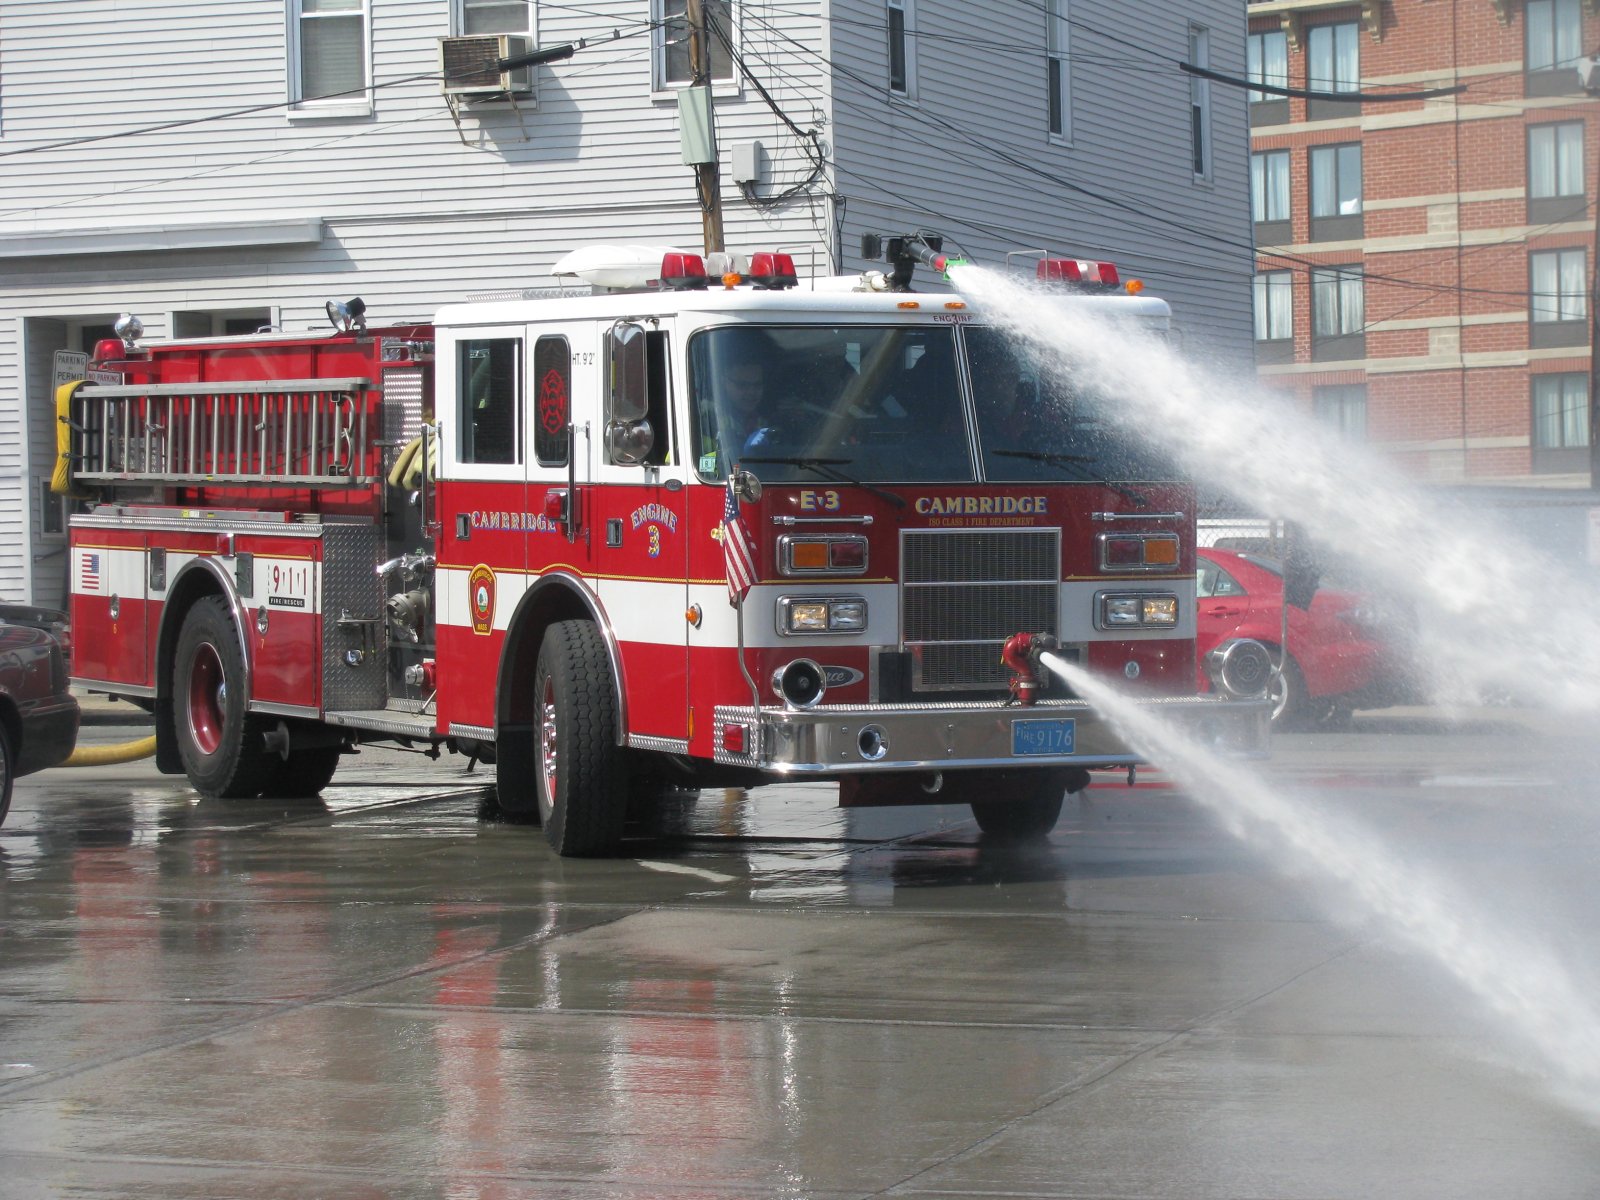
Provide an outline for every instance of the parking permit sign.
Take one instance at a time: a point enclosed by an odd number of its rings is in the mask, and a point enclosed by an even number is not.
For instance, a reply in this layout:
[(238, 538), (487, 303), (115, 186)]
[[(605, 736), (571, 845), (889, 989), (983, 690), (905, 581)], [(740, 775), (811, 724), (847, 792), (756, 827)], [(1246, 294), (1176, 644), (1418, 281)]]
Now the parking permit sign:
[(86, 353), (63, 350), (54, 352), (53, 363), (52, 397), (55, 389), (63, 384), (86, 378), (89, 357)]

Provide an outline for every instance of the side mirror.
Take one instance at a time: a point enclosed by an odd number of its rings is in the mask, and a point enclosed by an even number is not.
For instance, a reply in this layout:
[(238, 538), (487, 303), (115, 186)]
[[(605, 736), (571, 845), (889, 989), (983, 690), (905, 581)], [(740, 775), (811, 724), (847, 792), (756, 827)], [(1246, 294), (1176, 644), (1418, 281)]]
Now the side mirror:
[(646, 331), (639, 324), (618, 322), (609, 331), (608, 345), (605, 439), (608, 457), (611, 461), (625, 465), (637, 465), (646, 459), (654, 445), (654, 432), (647, 420), (649, 411)]
[(648, 421), (641, 420), (632, 422), (609, 421), (606, 426), (605, 438), (608, 457), (613, 462), (628, 466), (641, 464), (647, 459), (654, 446), (654, 431)]
[(644, 420), (648, 414), (646, 335), (644, 328), (637, 324), (619, 322), (610, 329), (608, 345), (609, 359), (608, 367), (607, 420), (628, 423)]

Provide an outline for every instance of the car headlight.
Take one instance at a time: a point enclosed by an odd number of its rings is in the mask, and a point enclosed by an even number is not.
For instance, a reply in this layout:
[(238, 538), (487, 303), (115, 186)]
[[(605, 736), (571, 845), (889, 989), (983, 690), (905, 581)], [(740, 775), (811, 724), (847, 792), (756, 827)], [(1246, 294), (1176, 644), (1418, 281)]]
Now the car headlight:
[(1176, 626), (1178, 618), (1178, 599), (1176, 595), (1165, 593), (1100, 593), (1095, 623), (1099, 629), (1139, 628), (1170, 628)]
[(853, 596), (827, 597), (787, 597), (779, 597), (777, 629), (781, 635), (796, 635), (864, 632), (867, 628), (868, 608), (864, 598)]

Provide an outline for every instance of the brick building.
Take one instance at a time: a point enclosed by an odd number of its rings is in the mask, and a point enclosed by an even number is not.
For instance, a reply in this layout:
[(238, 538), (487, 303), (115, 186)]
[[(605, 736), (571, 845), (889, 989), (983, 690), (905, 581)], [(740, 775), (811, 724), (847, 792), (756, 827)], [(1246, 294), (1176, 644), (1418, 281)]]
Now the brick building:
[(1588, 486), (1594, 420), (1591, 400), (1596, 180), (1600, 154), (1600, 99), (1585, 91), (1579, 68), (1600, 45), (1600, 14), (1594, 0), (1253, 0), (1248, 5), (1249, 78), (1263, 84), (1321, 93), (1462, 91), (1422, 98), (1357, 102), (1325, 97), (1250, 92), (1253, 215), (1256, 235), (1255, 326), (1258, 374), (1352, 436), (1389, 453), (1419, 480)]

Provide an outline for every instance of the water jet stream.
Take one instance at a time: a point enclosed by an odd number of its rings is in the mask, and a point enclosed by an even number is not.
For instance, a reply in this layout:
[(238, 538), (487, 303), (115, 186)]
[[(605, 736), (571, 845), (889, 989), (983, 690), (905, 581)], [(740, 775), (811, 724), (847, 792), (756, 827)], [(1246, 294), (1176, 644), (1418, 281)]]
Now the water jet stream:
[[(1567, 712), (1600, 712), (1600, 606), (1591, 602), (1595, 586), (1556, 562), (1481, 524), (1467, 526), (1462, 513), (1402, 478), (1391, 465), (1365, 447), (1335, 436), (1327, 425), (1300, 413), (1282, 393), (1199, 367), (1149, 329), (1104, 315), (1067, 313), (1036, 288), (1011, 281), (991, 269), (955, 264), (950, 273), (981, 319), (1026, 343), (1043, 370), (1114, 399), (1102, 415), (1138, 437), (1162, 446), (1195, 478), (1221, 485), (1268, 516), (1289, 519), (1416, 607), (1416, 648), (1438, 695), (1460, 700), (1505, 690), (1508, 680)], [(1507, 596), (1528, 595), (1526, 602), (1507, 603)]]
[(1548, 1067), (1550, 1075), (1572, 1086), (1568, 1100), (1592, 1111), (1600, 1081), (1600, 1013), (1552, 953), (1495, 926), (1464, 897), (1410, 863), (1403, 862), (1361, 829), (1277, 792), (1245, 767), (1227, 762), (1195, 738), (1152, 715), (1091, 674), (1053, 654), (1044, 655), (1043, 664), (1109, 719), (1141, 754), (1158, 763), (1185, 788), (1186, 794), (1216, 815), (1229, 832), (1266, 853), (1270, 860), (1336, 884), (1394, 937), (1438, 965), (1491, 1012), (1505, 1019), (1497, 1025), (1521, 1040)]

